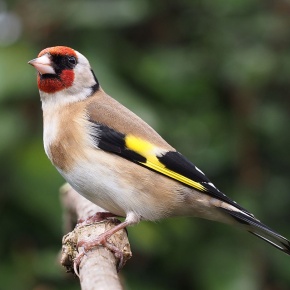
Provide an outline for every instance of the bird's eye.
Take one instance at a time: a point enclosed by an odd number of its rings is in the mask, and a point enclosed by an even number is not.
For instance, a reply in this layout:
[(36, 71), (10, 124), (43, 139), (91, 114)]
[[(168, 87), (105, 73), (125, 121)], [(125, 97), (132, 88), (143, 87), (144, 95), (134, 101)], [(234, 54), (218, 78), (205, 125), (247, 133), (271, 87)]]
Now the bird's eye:
[(72, 67), (76, 65), (76, 61), (77, 62), (75, 57), (71, 56), (67, 56), (69, 57), (66, 59), (68, 59), (68, 63), (69, 63), (71, 67), (72, 65)]

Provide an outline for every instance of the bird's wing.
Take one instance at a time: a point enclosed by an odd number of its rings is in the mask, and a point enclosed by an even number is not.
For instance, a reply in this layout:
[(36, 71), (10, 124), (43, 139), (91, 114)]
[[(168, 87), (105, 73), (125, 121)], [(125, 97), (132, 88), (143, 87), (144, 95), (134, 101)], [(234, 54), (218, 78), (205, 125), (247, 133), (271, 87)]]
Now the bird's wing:
[(113, 99), (101, 92), (97, 97), (97, 101), (91, 101), (87, 107), (88, 118), (91, 123), (91, 132), (96, 148), (115, 154), (130, 161), (138, 164), (156, 172), (162, 174), (196, 190), (233, 206), (233, 208), (223, 207), (218, 208), (224, 213), (228, 215), (238, 222), (238, 224), (250, 232), (286, 253), (290, 256), (290, 242), (285, 238), (258, 221), (252, 214), (233, 201), (215, 187), (205, 175), (204, 173), (172, 147), (147, 124), (133, 113)]
[(229, 204), (241, 210), (246, 213), (251, 214), (235, 202), (229, 198), (215, 187), (201, 170), (188, 160), (180, 153), (174, 150), (170, 151), (166, 149), (163, 149), (142, 138), (134, 136), (134, 135), (121, 133), (105, 125), (99, 123), (93, 120), (90, 120), (93, 130), (90, 131), (94, 139), (96, 147), (108, 152), (116, 154), (133, 162), (141, 165), (178, 181), (181, 183)]

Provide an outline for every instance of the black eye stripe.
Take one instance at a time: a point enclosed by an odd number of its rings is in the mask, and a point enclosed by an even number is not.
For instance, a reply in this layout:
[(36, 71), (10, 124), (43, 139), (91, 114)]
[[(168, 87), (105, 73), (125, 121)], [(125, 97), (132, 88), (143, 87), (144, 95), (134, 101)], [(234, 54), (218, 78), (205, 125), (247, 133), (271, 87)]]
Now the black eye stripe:
[(77, 64), (77, 60), (76, 57), (69, 55), (51, 55), (51, 59), (53, 63), (53, 66), (57, 74), (59, 74), (63, 71), (61, 70), (70, 70), (74, 68)]

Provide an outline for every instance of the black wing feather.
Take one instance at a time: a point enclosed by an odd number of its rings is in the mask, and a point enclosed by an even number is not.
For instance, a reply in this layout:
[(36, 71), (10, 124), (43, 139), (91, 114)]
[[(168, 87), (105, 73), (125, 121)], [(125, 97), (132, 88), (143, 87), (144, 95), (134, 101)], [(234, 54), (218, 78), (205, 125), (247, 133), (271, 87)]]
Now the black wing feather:
[(102, 124), (99, 124), (91, 120), (90, 120), (94, 125), (95, 130), (95, 134), (92, 134), (92, 135), (98, 146), (102, 150), (117, 154), (122, 157), (134, 162), (145, 162), (146, 158), (139, 154), (125, 147), (125, 134), (118, 132), (111, 128)]
[(285, 238), (270, 228), (253, 217), (245, 214), (241, 212), (233, 211), (228, 209), (222, 208), (219, 209), (233, 217), (236, 221), (245, 227), (252, 234), (258, 237), (284, 252), (289, 255), (290, 255), (290, 242)]
[(200, 170), (180, 153), (176, 151), (170, 151), (160, 157), (158, 157), (159, 161), (163, 164), (169, 169), (178, 173), (186, 177), (202, 184), (206, 189), (206, 193), (239, 209), (247, 213), (248, 214), (252, 215), (252, 214), (232, 200), (214, 186), (203, 172)]

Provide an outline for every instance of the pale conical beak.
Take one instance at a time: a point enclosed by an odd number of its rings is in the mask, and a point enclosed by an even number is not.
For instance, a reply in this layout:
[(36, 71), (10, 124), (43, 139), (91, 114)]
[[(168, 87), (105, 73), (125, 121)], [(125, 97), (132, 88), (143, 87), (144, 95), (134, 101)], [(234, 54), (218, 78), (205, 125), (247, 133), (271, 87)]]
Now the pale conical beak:
[(48, 55), (46, 54), (43, 55), (43, 56), (36, 58), (28, 62), (28, 64), (30, 64), (35, 67), (35, 68), (41, 75), (48, 74), (56, 74), (54, 68), (52, 67), (52, 63)]

